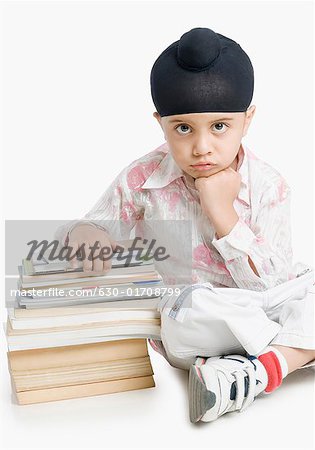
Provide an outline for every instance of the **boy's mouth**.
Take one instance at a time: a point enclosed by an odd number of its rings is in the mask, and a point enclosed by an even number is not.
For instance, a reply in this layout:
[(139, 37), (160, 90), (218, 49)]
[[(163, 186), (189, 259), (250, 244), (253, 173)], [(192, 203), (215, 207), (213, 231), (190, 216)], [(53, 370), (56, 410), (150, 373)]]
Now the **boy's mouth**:
[(200, 164), (191, 165), (192, 168), (196, 170), (209, 170), (216, 166), (216, 164), (208, 163), (198, 163)]

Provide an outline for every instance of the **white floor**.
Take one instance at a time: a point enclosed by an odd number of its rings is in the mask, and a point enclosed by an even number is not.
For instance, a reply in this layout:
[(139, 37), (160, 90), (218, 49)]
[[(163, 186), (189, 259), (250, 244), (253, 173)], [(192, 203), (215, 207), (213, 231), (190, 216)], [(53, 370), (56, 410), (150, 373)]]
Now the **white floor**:
[[(187, 390), (188, 372), (173, 368), (149, 346), (149, 350), (155, 375), (156, 387), (144, 390), (34, 405), (22, 406), (13, 403), (6, 359), (5, 346), (1, 346), (1, 391), (2, 407), (1, 428), (2, 448), (30, 448), (35, 449), (56, 448), (140, 448), (207, 448), (260, 449), (264, 448), (299, 449), (314, 448), (313, 434), (314, 412), (314, 369), (310, 368), (296, 371), (287, 377), (280, 388), (268, 396), (258, 397), (250, 407), (242, 413), (228, 413), (215, 422), (191, 424), (189, 420)], [(4, 343), (4, 335), (2, 331), (2, 339)]]

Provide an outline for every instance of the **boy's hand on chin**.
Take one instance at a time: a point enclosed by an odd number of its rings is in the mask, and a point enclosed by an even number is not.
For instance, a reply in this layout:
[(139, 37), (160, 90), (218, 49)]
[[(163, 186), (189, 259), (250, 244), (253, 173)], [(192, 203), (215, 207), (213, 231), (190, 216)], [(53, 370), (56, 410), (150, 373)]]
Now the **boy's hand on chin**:
[(241, 184), (241, 175), (231, 167), (229, 167), (210, 176), (197, 178), (195, 180), (195, 185), (200, 195), (200, 200), (202, 209), (208, 217), (210, 217), (233, 207), (233, 203), (239, 193)]

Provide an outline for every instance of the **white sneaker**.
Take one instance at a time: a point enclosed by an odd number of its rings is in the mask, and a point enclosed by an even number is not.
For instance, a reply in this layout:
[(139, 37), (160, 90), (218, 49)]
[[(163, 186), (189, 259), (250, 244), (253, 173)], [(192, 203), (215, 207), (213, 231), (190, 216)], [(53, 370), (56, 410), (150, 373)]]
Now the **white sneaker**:
[(216, 420), (218, 417), (228, 412), (237, 411), (242, 411), (248, 407), (254, 400), (257, 395), (264, 391), (268, 383), (268, 376), (264, 366), (255, 356), (228, 355), (205, 358), (198, 357), (195, 362), (190, 368), (189, 375), (189, 404), (190, 420), (194, 423), (199, 421), (208, 422)]

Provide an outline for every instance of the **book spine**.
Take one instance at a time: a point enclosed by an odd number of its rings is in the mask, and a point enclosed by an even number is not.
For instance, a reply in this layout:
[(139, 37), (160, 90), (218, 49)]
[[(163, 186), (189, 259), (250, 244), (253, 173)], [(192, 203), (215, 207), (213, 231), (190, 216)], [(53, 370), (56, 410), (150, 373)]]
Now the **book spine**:
[(85, 384), (73, 386), (60, 387), (40, 390), (27, 391), (15, 393), (17, 400), (20, 405), (23, 405), (61, 400), (86, 397), (121, 392), (132, 390), (136, 390), (155, 387), (155, 383), (152, 375), (148, 376), (140, 377), (96, 383)]
[[(52, 373), (43, 371), (41, 374), (36, 375), (28, 374), (25, 376), (21, 376), (16, 372), (11, 374), (14, 380), (17, 392), (38, 389), (43, 389), (66, 386), (108, 381), (131, 378), (143, 376), (153, 375), (153, 370), (148, 356), (146, 360), (138, 361), (133, 364), (122, 367), (116, 367), (114, 366), (109, 368), (102, 366), (92, 369), (85, 370), (81, 368), (70, 371)], [(137, 360), (140, 358), (134, 358)]]
[(148, 355), (147, 343), (146, 339), (123, 339), (121, 340), (102, 342), (91, 344), (72, 345), (59, 347), (53, 347), (40, 349), (24, 350), (7, 352), (9, 366), (12, 371), (44, 369), (59, 367), (66, 367), (70, 365), (87, 364), (117, 360), (125, 358), (131, 358), (140, 357)]
[(51, 328), (62, 327), (71, 327), (104, 322), (110, 323), (111, 321), (124, 320), (132, 320), (151, 319), (160, 318), (160, 312), (152, 310), (121, 310), (119, 311), (104, 311), (100, 313), (92, 314), (79, 315), (44, 318), (22, 319), (16, 319), (9, 316), (11, 326), (13, 330), (31, 330)]

